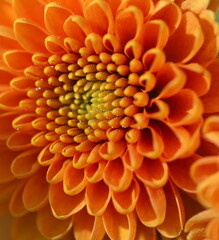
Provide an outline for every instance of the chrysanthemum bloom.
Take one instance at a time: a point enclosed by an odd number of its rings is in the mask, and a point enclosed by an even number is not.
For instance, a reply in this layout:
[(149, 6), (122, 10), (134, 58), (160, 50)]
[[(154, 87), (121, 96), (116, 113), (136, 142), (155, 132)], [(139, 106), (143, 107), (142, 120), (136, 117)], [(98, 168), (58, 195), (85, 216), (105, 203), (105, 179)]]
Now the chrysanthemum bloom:
[(207, 10), (208, 0), (190, 0), (182, 1), (158, 0), (79, 0), (75, 1), (63, 0), (15, 0), (11, 1), (1, 0), (0, 17), (0, 50), (1, 54), (0, 67), (1, 84), (0, 89), (0, 128), (1, 150), (0, 172), (1, 210), (9, 209), (12, 215), (16, 217), (12, 230), (12, 236), (14, 240), (45, 239), (88, 239), (99, 240), (103, 239), (124, 240), (157, 239), (157, 230), (163, 238), (175, 238), (181, 235), (186, 217), (184, 203), (190, 201), (188, 196), (182, 197), (179, 188), (191, 194), (195, 192), (195, 185), (189, 174), (190, 165), (200, 157), (195, 153), (200, 144), (200, 130), (202, 126), (204, 113), (211, 114), (219, 111), (218, 85), (215, 83), (217, 76), (214, 70), (218, 63), (215, 59), (218, 51), (218, 30), (213, 11)]
[[(186, 227), (186, 231), (189, 231), (188, 239), (190, 240), (197, 239), (202, 240), (206, 239), (215, 240), (219, 239), (219, 183), (219, 154), (216, 155), (208, 156), (201, 159), (195, 162), (192, 166), (191, 170), (191, 174), (193, 178), (197, 183), (197, 193), (199, 200), (208, 210), (203, 211), (194, 216), (187, 222)], [(217, 146), (217, 150), (219, 153), (219, 116), (215, 115), (207, 118), (203, 127), (203, 133), (206, 140)]]

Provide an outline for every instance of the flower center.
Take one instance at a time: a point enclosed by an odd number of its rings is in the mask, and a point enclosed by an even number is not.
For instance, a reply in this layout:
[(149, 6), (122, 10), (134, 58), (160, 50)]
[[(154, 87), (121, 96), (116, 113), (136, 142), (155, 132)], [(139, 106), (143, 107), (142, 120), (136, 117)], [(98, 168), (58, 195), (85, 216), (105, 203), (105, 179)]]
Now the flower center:
[[(43, 89), (43, 96), (46, 101), (46, 105), (54, 110), (47, 112), (47, 118), (56, 121), (46, 124), (47, 130), (54, 130), (58, 135), (66, 134), (73, 137), (75, 143), (80, 143), (87, 139), (93, 142), (99, 142), (107, 139), (107, 130), (110, 129), (122, 128), (127, 130), (136, 124), (136, 119), (137, 113), (143, 112), (143, 108), (148, 104), (148, 95), (142, 91), (142, 87), (139, 83), (139, 76), (143, 71), (142, 64), (137, 60), (129, 60), (124, 54), (116, 53), (111, 55), (104, 52), (98, 55), (87, 55), (86, 49), (82, 48), (78, 54), (69, 53), (62, 56), (56, 55), (52, 55), (48, 60), (49, 66), (44, 67), (44, 73), (48, 78), (48, 87)], [(38, 107), (36, 111), (40, 112), (39, 109), (42, 101), (38, 98), (37, 103)], [(41, 90), (38, 85), (37, 80), (36, 86)]]

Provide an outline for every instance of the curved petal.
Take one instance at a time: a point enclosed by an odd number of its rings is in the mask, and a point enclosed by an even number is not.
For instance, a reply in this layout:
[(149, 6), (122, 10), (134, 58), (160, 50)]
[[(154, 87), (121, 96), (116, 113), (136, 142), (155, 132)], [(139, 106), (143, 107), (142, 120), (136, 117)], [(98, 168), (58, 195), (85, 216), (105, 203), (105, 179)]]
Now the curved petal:
[(141, 185), (141, 187), (138, 201), (136, 207), (137, 214), (140, 220), (145, 226), (150, 227), (154, 227), (160, 225), (164, 220), (166, 213), (166, 207), (169, 203), (166, 202), (165, 194), (162, 188), (155, 189)]
[(17, 130), (25, 131), (29, 131), (34, 129), (32, 125), (32, 121), (37, 117), (37, 115), (33, 113), (26, 113), (28, 114), (24, 114), (20, 115), (13, 120), (12, 123), (13, 128)]
[(25, 98), (25, 94), (23, 93), (18, 92), (12, 89), (13, 90), (8, 90), (0, 94), (0, 109), (7, 110), (5, 111), (11, 110), (9, 111), (17, 110), (19, 108), (19, 104), (21, 100)]
[[(207, 113), (215, 113), (219, 111), (219, 101), (218, 92), (217, 90), (219, 86), (218, 78), (219, 72), (219, 59), (215, 59), (207, 68), (207, 70), (210, 72), (211, 76), (211, 84), (210, 89), (207, 94), (202, 97), (202, 101), (204, 105), (204, 112)], [(215, 104), (212, 104), (213, 103)]]
[(209, 0), (201, 0), (203, 1), (195, 0), (185, 0), (181, 5), (182, 10), (186, 11), (187, 10), (193, 11), (194, 13), (198, 14), (202, 12), (203, 10), (207, 9), (207, 8), (209, 4)]
[(40, 150), (37, 148), (32, 148), (34, 149), (27, 150), (22, 152), (15, 157), (11, 165), (11, 170), (14, 175), (17, 178), (25, 178), (30, 176), (34, 174), (40, 167), (39, 163), (37, 161), (37, 157), (39, 153)]
[(126, 149), (126, 144), (124, 140), (120, 140), (122, 141), (113, 142), (115, 141), (110, 141), (103, 143), (101, 147), (100, 146), (98, 153), (99, 151), (100, 156), (104, 159), (109, 160), (113, 160), (119, 157), (123, 154)]
[(191, 176), (196, 183), (199, 183), (207, 179), (219, 171), (219, 157), (217, 156), (210, 156), (202, 158), (201, 159), (197, 161), (192, 165), (190, 173), (191, 173)]
[(63, 7), (55, 2), (54, 2), (47, 4), (44, 11), (44, 21), (47, 29), (51, 34), (63, 37), (67, 36), (66, 35), (63, 29), (63, 25), (65, 21), (72, 13), (67, 8)]
[(114, 208), (112, 204), (110, 204), (105, 212), (104, 211), (103, 217), (103, 221), (104, 227), (108, 236), (112, 239), (117, 240), (124, 240), (122, 239), (130, 240), (134, 240), (135, 238), (137, 224), (136, 221), (136, 217), (133, 212), (126, 215), (123, 215), (117, 212)]
[(40, 52), (46, 52), (47, 54), (47, 51), (44, 44), (44, 41), (47, 35), (46, 32), (37, 25), (25, 19), (19, 19), (15, 21), (14, 26), (14, 32), (17, 40), (23, 48), (29, 52), (33, 53)]
[(24, 184), (21, 184), (14, 192), (10, 200), (9, 207), (10, 212), (13, 216), (20, 217), (25, 215), (28, 211), (25, 207), (23, 202), (22, 197), (23, 192)]
[(90, 215), (98, 216), (103, 214), (103, 213), (106, 209), (111, 198), (111, 194), (108, 186), (102, 181), (101, 181), (97, 183), (88, 183), (86, 188), (85, 197), (87, 206), (87, 210)]
[(117, 160), (109, 161), (104, 170), (104, 178), (103, 178), (107, 185), (114, 191), (123, 191), (127, 189), (130, 185), (132, 180), (133, 172), (126, 168), (123, 164), (121, 159), (115, 159)]
[[(123, 10), (117, 14), (115, 21), (115, 31), (116, 35), (121, 42), (121, 43), (123, 46), (129, 41), (133, 39), (137, 39), (140, 36), (143, 25), (143, 16), (142, 11), (134, 6), (129, 6), (129, 7)], [(129, 28), (124, 28), (124, 26), (129, 26)]]
[(6, 0), (3, 0), (2, 2), (1, 0), (0, 16), (0, 24), (2, 25), (11, 26), (9, 27), (13, 26), (13, 23), (16, 17), (14, 12), (11, 6), (11, 2)]
[(195, 193), (196, 187), (196, 185), (192, 179), (190, 175), (190, 171), (191, 165), (200, 157), (197, 155), (192, 155), (192, 156), (187, 158), (179, 159), (168, 164), (169, 169), (171, 178), (177, 186), (184, 190), (185, 191), (193, 193)]
[[(76, 240), (86, 239), (95, 240), (102, 240), (105, 233), (104, 226), (103, 228), (102, 218), (100, 217), (96, 217), (90, 216), (87, 212), (85, 207), (84, 209), (74, 215), (74, 235)], [(83, 220), (87, 219), (86, 220), (86, 221)]]
[(59, 220), (53, 216), (53, 215), (49, 206), (46, 207), (38, 212), (37, 214), (36, 221), (38, 229), (40, 232), (44, 237), (52, 240), (53, 239), (61, 238), (62, 237), (71, 229), (72, 225), (72, 220), (73, 219), (69, 218), (63, 220)]
[(1, 54), (6, 51), (8, 50), (15, 49), (19, 49), (20, 47), (20, 46), (16, 40), (13, 32), (13, 29), (9, 27), (0, 25), (0, 41), (1, 47), (0, 52)]
[(186, 76), (184, 72), (178, 68), (176, 64), (168, 62), (169, 63), (165, 63), (157, 74), (157, 80), (155, 88), (157, 92), (158, 98), (160, 98), (165, 99), (174, 95), (181, 90), (184, 86), (186, 82)]
[[(82, 15), (83, 5), (84, 7), (84, 1), (82, 0), (74, 0), (74, 4), (72, 4), (72, 2), (68, 0), (56, 0), (55, 2), (73, 11), (73, 13), (75, 13), (81, 15)], [(45, 0), (48, 2), (54, 2), (54, 0)]]
[(197, 17), (191, 12), (185, 12), (182, 16), (182, 20), (178, 28), (174, 33), (175, 34), (171, 35), (165, 48), (164, 49), (168, 61), (181, 62), (185, 63), (189, 61), (198, 51), (200, 49), (204, 42), (204, 37), (202, 29), (199, 21)]
[(155, 6), (151, 19), (160, 19), (165, 22), (168, 26), (169, 30), (169, 34), (172, 35), (178, 28), (181, 21), (182, 17), (181, 9), (173, 2), (169, 1), (158, 1)]
[(65, 219), (74, 214), (80, 211), (85, 205), (85, 200), (84, 195), (85, 195), (84, 191), (83, 191), (76, 195), (72, 196), (67, 195), (63, 190), (63, 184), (61, 183), (57, 183), (59, 184), (54, 184), (50, 185), (49, 194), (49, 200), (52, 210), (54, 216), (59, 219)]
[(87, 35), (91, 33), (92, 31), (88, 21), (84, 17), (76, 15), (72, 16), (69, 16), (71, 17), (67, 18), (63, 26), (63, 28), (66, 34), (70, 37), (74, 39), (78, 40), (78, 41), (83, 43)]
[(8, 139), (7, 140), (7, 145), (9, 149), (17, 151), (21, 150), (25, 150), (31, 147), (31, 140), (32, 134), (29, 134), (21, 131), (17, 131), (13, 133), (12, 133)]
[(200, 21), (204, 35), (204, 39), (205, 39), (204, 43), (200, 49), (197, 53), (192, 60), (194, 62), (204, 63), (216, 58), (218, 50), (219, 50), (219, 41), (217, 24), (215, 21), (215, 15), (212, 11), (206, 10), (202, 12), (201, 12), (199, 16), (200, 16)]
[(158, 128), (154, 125), (155, 126), (151, 126), (143, 130), (142, 131), (141, 136), (137, 144), (137, 151), (141, 154), (146, 157), (155, 159), (160, 156), (163, 151), (164, 147), (163, 141)]
[[(144, 51), (148, 50), (152, 48), (163, 49), (165, 46), (168, 40), (169, 36), (169, 30), (167, 25), (164, 21), (158, 20), (152, 20), (145, 23), (142, 30), (142, 43), (144, 50)], [(151, 32), (150, 33), (150, 34), (147, 33)]]
[(35, 80), (28, 78), (21, 76), (23, 77), (17, 77), (13, 78), (10, 82), (10, 86), (14, 89), (20, 92), (25, 92), (25, 93), (32, 88), (33, 88), (37, 87), (35, 85)]
[(85, 187), (87, 183), (87, 181), (84, 175), (84, 170), (82, 169), (77, 169), (72, 166), (72, 162), (69, 162), (65, 169), (63, 176), (63, 189), (66, 194), (71, 195), (75, 195), (81, 192)]
[(36, 225), (36, 218), (35, 214), (28, 214), (24, 216), (19, 218), (15, 218), (13, 222), (11, 236), (12, 234), (12, 239), (21, 240), (26, 240), (33, 239), (33, 235), (36, 240), (46, 240), (39, 232)]
[[(168, 179), (168, 165), (165, 163), (164, 163), (157, 159), (153, 160), (145, 158), (144, 159), (141, 166), (136, 171), (135, 169), (135, 173), (139, 180), (140, 180), (146, 185), (153, 188), (158, 188), (164, 186)], [(153, 169), (153, 171), (150, 170)]]
[(175, 95), (167, 99), (166, 101), (170, 109), (170, 112), (167, 118), (168, 122), (170, 122), (173, 126), (188, 125), (192, 124), (196, 122), (200, 119), (202, 118), (203, 110), (202, 102), (196, 94), (196, 93), (189, 89), (183, 89)]
[(139, 197), (140, 189), (138, 182), (134, 179), (130, 185), (129, 188), (124, 191), (120, 192), (116, 192), (112, 191), (112, 201), (116, 210), (120, 213), (123, 214), (127, 214), (131, 212), (135, 209), (138, 198)]
[(94, 163), (87, 166), (84, 171), (85, 171), (85, 176), (88, 181), (88, 182), (93, 183), (99, 182), (99, 181), (103, 179), (103, 172), (105, 168), (106, 164), (106, 161), (99, 161), (101, 162)]
[(114, 21), (113, 14), (109, 5), (106, 1), (96, 0), (95, 0), (86, 5), (86, 6), (84, 10), (84, 15), (91, 25), (93, 32), (97, 33), (102, 36), (107, 33), (113, 34), (114, 30)]
[(147, 239), (153, 240), (157, 240), (157, 235), (156, 228), (147, 227), (143, 225), (140, 221), (138, 221), (137, 225), (136, 238), (134, 239), (139, 240), (149, 240)]
[(47, 182), (49, 182), (51, 184), (55, 184), (63, 180), (63, 176), (67, 166), (67, 164), (71, 161), (64, 159), (61, 158), (61, 159), (54, 162), (50, 164), (50, 165), (47, 171), (46, 178)]
[(211, 83), (211, 76), (209, 72), (202, 66), (196, 63), (189, 63), (191, 64), (184, 65), (180, 65), (180, 67), (186, 74), (186, 81), (185, 88), (187, 88), (191, 89), (196, 92), (198, 96), (200, 96), (204, 95), (209, 91)]
[(5, 140), (15, 131), (14, 128), (13, 128), (11, 123), (16, 116), (17, 118), (18, 113), (16, 112), (7, 112), (9, 113), (4, 113), (0, 114), (0, 140)]
[[(37, 23), (41, 25), (40, 26), (44, 27), (44, 23), (43, 18), (45, 3), (41, 0), (13, 0), (12, 2), (12, 6), (14, 11), (16, 14), (17, 18), (26, 18), (32, 20), (32, 21)], [(34, 12), (33, 10), (34, 8)]]
[(213, 240), (217, 240), (219, 237), (218, 227), (219, 223), (219, 219), (217, 216), (217, 218), (212, 220), (208, 225), (206, 230), (206, 234), (209, 238)]
[(158, 230), (163, 236), (171, 238), (176, 237), (180, 234), (183, 229), (184, 225), (185, 217), (184, 209), (181, 197), (177, 189), (174, 185), (173, 183), (169, 182), (164, 188), (167, 203), (166, 210), (166, 215), (165, 219), (163, 223), (157, 227)]
[(46, 182), (45, 177), (45, 173), (44, 171), (40, 171), (40, 172), (32, 176), (27, 182), (24, 188), (22, 197), (25, 208), (29, 211), (36, 211), (40, 209), (46, 205), (48, 201), (48, 192), (49, 184)]

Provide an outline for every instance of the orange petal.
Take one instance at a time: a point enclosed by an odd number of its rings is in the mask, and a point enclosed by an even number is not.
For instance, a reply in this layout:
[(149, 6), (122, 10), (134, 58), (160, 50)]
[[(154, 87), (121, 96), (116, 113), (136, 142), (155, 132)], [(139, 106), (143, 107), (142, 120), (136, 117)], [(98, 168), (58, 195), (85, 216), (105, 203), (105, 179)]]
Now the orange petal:
[(34, 237), (34, 239), (42, 240), (46, 240), (39, 232), (36, 225), (36, 218), (35, 214), (28, 214), (24, 216), (19, 218), (15, 218), (13, 222), (11, 235), (13, 240), (26, 240), (33, 239), (33, 235)]
[(132, 169), (137, 169), (141, 166), (144, 156), (137, 151), (137, 147), (136, 144), (128, 144), (127, 149), (127, 150), (124, 154), (122, 158), (123, 162), (127, 168)]
[(169, 39), (167, 44), (164, 50), (168, 61), (178, 62), (182, 62), (184, 63), (189, 61), (198, 51), (201, 47), (204, 42), (204, 37), (200, 23), (197, 17), (191, 12), (185, 12), (182, 17), (182, 20), (178, 28), (174, 33)]
[(136, 207), (137, 214), (140, 220), (145, 226), (149, 227), (153, 227), (157, 226), (163, 222), (165, 217), (166, 211), (166, 200), (163, 188), (158, 188), (156, 189), (148, 187), (141, 185), (141, 187), (138, 201)]
[(55, 184), (62, 181), (64, 172), (66, 168), (67, 165), (70, 161), (61, 158), (59, 161), (59, 159), (51, 164), (48, 169), (47, 171), (46, 180), (51, 184)]
[(57, 183), (59, 184), (54, 184), (50, 185), (49, 194), (49, 200), (54, 216), (59, 219), (64, 219), (78, 212), (85, 206), (85, 202), (84, 195), (85, 195), (84, 191), (83, 191), (76, 195), (72, 196), (70, 196), (64, 193), (63, 188), (63, 184), (61, 183)]
[(45, 171), (41, 171), (31, 177), (27, 182), (24, 188), (23, 194), (22, 197), (25, 208), (29, 211), (36, 211), (40, 209), (46, 205), (48, 201), (48, 189), (49, 185), (46, 181), (45, 176)]
[[(206, 225), (214, 218), (219, 214), (215, 211), (216, 210), (210, 209), (203, 211), (195, 215), (187, 221), (186, 225), (185, 226), (185, 232), (192, 231), (194, 229), (198, 229), (199, 231), (201, 230), (205, 230), (206, 229)], [(204, 229), (203, 228), (204, 226)]]
[(208, 239), (217, 240), (219, 237), (218, 227), (219, 223), (219, 219), (217, 216), (217, 218), (212, 220), (208, 225), (206, 231), (206, 235), (210, 238)]
[(15, 21), (14, 25), (14, 29), (15, 35), (17, 40), (24, 49), (32, 53), (41, 52), (47, 52), (47, 51), (44, 45), (44, 41), (47, 35), (46, 32), (37, 25), (25, 19), (19, 19)]
[(160, 156), (163, 151), (164, 146), (163, 143), (162, 139), (160, 135), (159, 129), (154, 125), (155, 126), (149, 127), (143, 130), (140, 138), (137, 144), (137, 151), (141, 154), (146, 157), (155, 159)]
[(13, 74), (14, 70), (12, 73), (11, 70), (6, 66), (4, 67), (0, 67), (1, 83), (0, 89), (0, 93), (4, 92), (8, 90), (9, 90), (10, 86), (10, 82), (12, 78), (13, 80), (14, 75)]
[(182, 16), (181, 10), (174, 2), (170, 1), (157, 1), (155, 8), (152, 15), (151, 19), (160, 19), (164, 21), (168, 26), (169, 30), (169, 34), (172, 35), (179, 26), (180, 22), (181, 22)]
[[(16, 14), (17, 18), (26, 18), (31, 20), (36, 23), (40, 24), (40, 26), (44, 27), (44, 23), (43, 19), (45, 3), (43, 1), (39, 0), (30, 0), (32, 1), (26, 0), (13, 0), (12, 5), (13, 3), (13, 9)], [(34, 8), (34, 12), (33, 10)]]
[(153, 240), (157, 240), (157, 235), (156, 228), (150, 228), (145, 226), (139, 221), (138, 221), (137, 225), (136, 238), (134, 239), (139, 240), (149, 240), (147, 239)]
[[(145, 51), (149, 49), (154, 48), (163, 49), (167, 42), (169, 37), (169, 31), (168, 27), (164, 21), (158, 20), (151, 20), (153, 21), (146, 22), (143, 27), (142, 32), (142, 43)], [(150, 34), (147, 33), (151, 32), (150, 33)]]
[[(210, 89), (207, 94), (202, 97), (202, 101), (204, 105), (204, 112), (207, 113), (211, 113), (218, 112), (219, 110), (219, 100), (218, 93), (217, 89), (219, 88), (219, 83), (218, 79), (219, 73), (219, 60), (217, 59), (211, 63), (207, 68), (211, 75), (211, 84)], [(215, 104), (212, 104), (213, 103)]]
[(159, 122), (160, 126), (160, 131), (161, 129), (164, 145), (164, 149), (163, 154), (161, 158), (166, 161), (172, 161), (177, 158), (186, 156), (187, 152), (190, 150), (190, 146), (188, 146), (188, 141), (192, 140), (191, 139), (189, 132), (185, 129), (181, 127), (174, 127), (166, 123), (167, 124), (160, 124)]
[(219, 180), (219, 170), (218, 172), (210, 176), (205, 180), (203, 182), (199, 183), (197, 188), (197, 192), (199, 199), (199, 200), (203, 205), (207, 207), (211, 207), (218, 211), (219, 207), (219, 189), (218, 184), (216, 184)]
[(84, 175), (84, 170), (80, 169), (77, 169), (72, 166), (72, 162), (68, 162), (70, 163), (66, 166), (63, 177), (63, 188), (65, 193), (69, 195), (75, 195), (81, 192), (85, 187), (87, 183), (87, 181)]
[(101, 147), (99, 149), (99, 151), (98, 151), (102, 158), (106, 159), (107, 160), (111, 160), (115, 159), (119, 157), (123, 154), (126, 149), (126, 145), (125, 141), (121, 140), (122, 141), (113, 142), (115, 141), (110, 141), (103, 143)]
[(219, 160), (218, 156), (209, 156), (207, 157), (202, 158), (198, 161), (197, 161), (192, 165), (191, 170), (191, 175), (195, 182), (198, 183), (199, 183), (207, 179), (214, 174), (219, 170)]
[(219, 117), (217, 116), (210, 116), (205, 120), (202, 131), (203, 131), (203, 134), (206, 140), (216, 145), (217, 146), (219, 146), (218, 140), (219, 138), (219, 129), (218, 125), (219, 121)]
[(12, 49), (19, 49), (20, 47), (16, 40), (14, 36), (13, 29), (9, 27), (5, 26), (0, 26), (0, 37), (1, 51), (0, 49), (1, 54), (6, 51)]
[(206, 10), (202, 12), (201, 12), (199, 16), (200, 16), (200, 21), (204, 35), (204, 39), (205, 39), (204, 43), (198, 52), (194, 57), (192, 60), (192, 62), (206, 63), (207, 62), (217, 57), (217, 53), (219, 49), (219, 41), (217, 24), (215, 21), (215, 14), (211, 11)]
[(19, 77), (15, 77), (17, 78), (13, 78), (10, 82), (10, 86), (14, 89), (21, 92), (26, 92), (32, 88), (33, 88), (37, 87), (35, 85), (35, 80), (29, 79), (31, 78)]
[(31, 144), (36, 147), (43, 147), (47, 145), (48, 143), (49, 145), (49, 141), (45, 138), (45, 133), (47, 133), (47, 131), (42, 131), (40, 132), (39, 132), (32, 137), (31, 140)]
[(39, 163), (37, 161), (37, 156), (39, 153), (39, 149), (35, 148), (28, 150), (22, 152), (16, 156), (12, 163), (11, 168), (12, 173), (18, 178), (25, 178), (30, 176), (34, 174), (40, 167)]
[(120, 192), (112, 192), (112, 200), (115, 208), (119, 213), (123, 214), (127, 214), (131, 212), (135, 209), (138, 198), (139, 197), (140, 189), (138, 182), (134, 179), (129, 187), (129, 188), (124, 191)]
[(15, 131), (12, 126), (12, 124), (11, 124), (14, 118), (17, 117), (18, 113), (16, 112), (10, 112), (6, 113), (0, 114), (0, 140), (5, 140)]
[(106, 232), (110, 239), (117, 240), (124, 240), (122, 239), (130, 240), (134, 240), (135, 238), (137, 224), (136, 223), (136, 217), (133, 212), (126, 215), (123, 215), (117, 212), (114, 208), (112, 204), (110, 204), (105, 212), (104, 211), (103, 218), (103, 222)]
[(9, 90), (0, 94), (0, 109), (14, 111), (12, 110), (17, 110), (19, 107), (19, 103), (25, 96), (25, 94), (23, 93), (18, 92), (14, 90)]
[(211, 76), (209, 72), (204, 67), (200, 65), (195, 63), (190, 63), (192, 64), (185, 65), (181, 65), (180, 67), (186, 74), (186, 81), (185, 88), (189, 88), (193, 90), (197, 93), (198, 96), (200, 96), (204, 95), (209, 91), (211, 82)]
[(87, 160), (89, 155), (89, 152), (85, 153), (78, 153), (80, 152), (76, 153), (74, 157), (73, 158), (73, 167), (77, 169), (81, 169), (87, 166), (88, 164)]
[(21, 184), (15, 191), (12, 196), (10, 200), (9, 207), (10, 211), (13, 216), (20, 217), (25, 215), (28, 211), (25, 207), (23, 202), (22, 197), (23, 192), (24, 184)]
[(157, 82), (155, 88), (157, 92), (158, 96), (158, 98), (167, 98), (174, 95), (181, 90), (184, 86), (186, 82), (186, 76), (183, 71), (178, 68), (174, 63), (165, 63), (160, 70), (157, 75)]
[(56, 35), (61, 37), (65, 37), (66, 35), (63, 29), (63, 25), (65, 21), (72, 13), (66, 8), (54, 2), (53, 2), (46, 5), (44, 13), (44, 21), (47, 29), (51, 34)]
[(91, 33), (86, 37), (85, 42), (85, 44), (88, 49), (92, 49), (90, 50), (93, 51), (98, 55), (102, 52), (104, 52), (105, 49), (102, 43), (102, 37), (99, 35), (95, 33)]
[(174, 96), (171, 96), (173, 97), (167, 99), (168, 106), (170, 107), (170, 112), (168, 117), (167, 118), (168, 120), (173, 126), (188, 125), (192, 124), (198, 121), (202, 117), (203, 109), (202, 103), (196, 94), (196, 93), (189, 89), (183, 89)]
[[(144, 159), (140, 168), (136, 170), (135, 169), (135, 173), (139, 180), (140, 180), (146, 185), (153, 188), (157, 188), (163, 186), (164, 186), (168, 179), (168, 167), (166, 163), (162, 163), (159, 159), (153, 160), (145, 158)], [(153, 171), (150, 170), (153, 169)]]
[(17, 151), (20, 150), (25, 150), (31, 147), (31, 137), (33, 136), (29, 134), (21, 131), (17, 131), (10, 135), (10, 136), (7, 140), (7, 145), (9, 149)]
[[(115, 21), (115, 31), (116, 35), (121, 42), (121, 43), (123, 46), (129, 41), (137, 38), (140, 36), (143, 25), (143, 15), (142, 11), (134, 6), (129, 6), (129, 7), (123, 10), (117, 14)], [(124, 26), (129, 26), (129, 28), (124, 28)]]
[(114, 23), (113, 14), (109, 5), (106, 1), (95, 0), (86, 5), (86, 6), (84, 10), (84, 14), (86, 18), (91, 25), (92, 29), (94, 33), (97, 33), (102, 36), (107, 33), (108, 33), (112, 34), (114, 31)]
[(85, 169), (84, 172), (85, 170), (85, 175), (87, 179), (90, 183), (94, 183), (99, 181), (103, 179), (103, 170), (104, 170), (106, 165), (106, 161), (100, 161), (100, 162), (88, 165)]
[(28, 114), (23, 114), (17, 117), (12, 121), (12, 125), (14, 129), (18, 130), (27, 131), (33, 130), (32, 122), (36, 117), (38, 115), (31, 113), (26, 113)]
[(167, 203), (166, 210), (166, 215), (165, 219), (163, 223), (157, 227), (158, 230), (163, 236), (171, 238), (176, 237), (180, 234), (183, 229), (184, 226), (185, 216), (183, 205), (180, 195), (177, 189), (173, 183), (169, 182), (164, 188)]
[(140, 9), (144, 15), (144, 18), (147, 18), (151, 13), (154, 7), (153, 1), (151, 0), (146, 1), (138, 0), (124, 0), (126, 1), (122, 1), (118, 9), (118, 11), (120, 11), (130, 6), (134, 6)]
[(107, 164), (104, 170), (104, 180), (109, 187), (114, 191), (123, 191), (127, 189), (130, 185), (132, 180), (133, 172), (126, 168), (123, 164), (121, 159), (115, 159), (117, 160), (109, 161)]
[(72, 219), (70, 218), (68, 218), (64, 220), (59, 220), (55, 218), (52, 214), (51, 210), (49, 206), (47, 206), (47, 207), (39, 211), (36, 218), (37, 226), (41, 234), (46, 238), (51, 239), (55, 239), (63, 237), (71, 228), (72, 226)]
[(155, 48), (151, 48), (153, 49), (149, 49), (143, 56), (142, 61), (147, 70), (148, 70), (153, 73), (159, 71), (162, 66), (165, 62), (166, 58), (165, 55), (162, 50)]
[[(48, 36), (45, 40), (45, 45), (48, 51), (53, 54), (64, 54), (65, 52), (65, 47), (63, 41), (60, 37), (52, 35)], [(66, 42), (68, 38), (66, 38), (65, 40)]]
[(207, 8), (209, 4), (209, 0), (201, 0), (203, 1), (197, 0), (185, 0), (181, 5), (182, 10), (187, 11), (185, 10), (190, 11), (188, 10), (192, 11), (197, 14), (201, 13), (203, 10), (207, 9)]
[(13, 160), (17, 154), (14, 152), (7, 149), (7, 147), (3, 146), (1, 146), (0, 155), (1, 155), (0, 168), (0, 183), (9, 182), (13, 180), (14, 178), (14, 176), (11, 171), (11, 167), (10, 167)]
[(91, 33), (91, 28), (88, 21), (83, 17), (81, 16), (76, 15), (72, 16), (69, 16), (71, 17), (67, 18), (63, 26), (63, 28), (66, 34), (70, 37), (74, 39), (78, 40), (78, 41), (83, 43), (84, 41), (84, 40), (89, 33)]
[(191, 166), (199, 157), (198, 155), (194, 155), (192, 156), (187, 158), (179, 159), (168, 164), (171, 178), (177, 186), (184, 190), (185, 191), (193, 193), (195, 193), (196, 185), (192, 179), (190, 175), (190, 170)]
[(111, 194), (109, 189), (107, 185), (102, 181), (101, 181), (97, 183), (88, 183), (86, 189), (85, 197), (87, 206), (87, 210), (90, 215), (98, 216), (103, 214), (103, 213), (106, 209), (111, 198)]
[[(75, 13), (81, 15), (82, 15), (84, 2), (83, 0), (75, 0), (73, 5), (71, 1), (70, 3), (69, 0), (56, 0), (56, 4), (57, 3), (73, 11), (73, 13)], [(45, 0), (48, 2), (54, 2), (54, 0)]]
[(13, 23), (15, 19), (15, 15), (13, 10), (11, 6), (11, 2), (6, 0), (2, 0), (1, 2), (0, 15), (0, 21), (1, 25), (13, 26)]
[[(96, 217), (90, 216), (87, 212), (85, 207), (84, 209), (74, 215), (74, 236), (76, 240), (86, 239), (97, 240), (102, 240), (105, 233), (104, 226), (103, 228), (102, 218), (100, 217)], [(86, 220), (86, 221), (83, 220), (87, 219)]]

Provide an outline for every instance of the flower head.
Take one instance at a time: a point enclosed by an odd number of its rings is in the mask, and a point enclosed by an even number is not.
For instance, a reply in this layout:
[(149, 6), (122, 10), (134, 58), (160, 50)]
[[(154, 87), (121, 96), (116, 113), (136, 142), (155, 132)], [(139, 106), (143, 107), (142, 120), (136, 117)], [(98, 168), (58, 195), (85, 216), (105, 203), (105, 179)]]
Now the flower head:
[[(0, 187), (2, 193), (1, 206), (9, 206), (10, 212), (17, 217), (13, 227), (13, 235), (16, 240), (38, 238), (60, 239), (64, 236), (68, 239), (100, 239), (138, 239), (143, 238), (156, 239), (156, 229), (163, 237), (172, 238), (179, 236), (183, 229), (186, 216), (179, 188), (191, 194), (195, 193), (195, 185), (189, 174), (190, 165), (200, 157), (197, 151), (200, 145), (200, 133), (205, 115), (218, 112), (218, 103), (216, 73), (219, 34), (213, 11), (207, 10), (208, 1), (132, 0), (117, 1), (103, 0), (52, 1), (48, 0), (14, 0), (13, 2), (1, 0), (0, 37), (1, 45), (0, 74), (2, 81), (0, 87), (0, 138), (1, 142)], [(20, 229), (26, 224), (31, 225), (26, 232)]]

